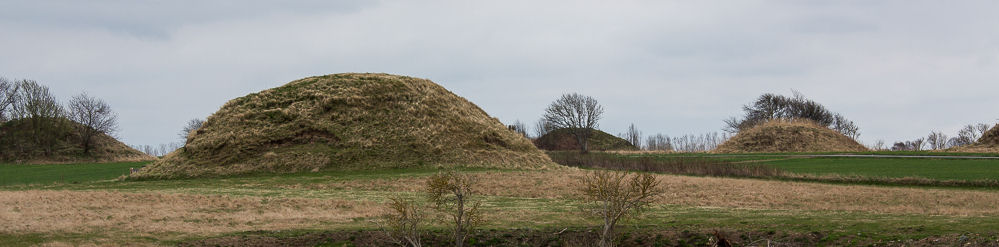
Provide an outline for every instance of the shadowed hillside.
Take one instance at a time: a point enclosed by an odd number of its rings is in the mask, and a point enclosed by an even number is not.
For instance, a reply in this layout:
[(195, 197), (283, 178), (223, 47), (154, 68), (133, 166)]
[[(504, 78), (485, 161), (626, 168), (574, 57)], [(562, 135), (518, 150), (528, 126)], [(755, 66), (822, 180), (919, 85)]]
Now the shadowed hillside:
[[(534, 140), (535, 145), (541, 149), (554, 151), (561, 150), (580, 150), (579, 145), (575, 136), (571, 133), (569, 129), (556, 129)], [(592, 130), (592, 133), (588, 140), (588, 148), (591, 150), (603, 151), (614, 150), (637, 150), (639, 149), (626, 140), (620, 138), (599, 130)]]
[(788, 121), (784, 120), (772, 120), (741, 131), (736, 135), (718, 147), (715, 152), (726, 153), (759, 152), (844, 152), (868, 151), (868, 149), (854, 140), (836, 131), (807, 120)]
[[(53, 128), (47, 129), (42, 133), (33, 133), (28, 119), (18, 119), (5, 122), (0, 126), (0, 162), (27, 163), (58, 163), (81, 162), (112, 162), (153, 160), (155, 158), (130, 147), (110, 136), (103, 134), (99, 134), (94, 137), (92, 149), (89, 154), (84, 154), (81, 146), (82, 140), (77, 129), (86, 127), (80, 124), (64, 119), (54, 120)], [(45, 142), (39, 142), (39, 135), (44, 135), (52, 138), (45, 138)]]
[(428, 80), (387, 74), (363, 74), (349, 73), (303, 78), (278, 87), (231, 100), (188, 137), (185, 147), (148, 166), (139, 176), (163, 177), (212, 176), (258, 172), (294, 172), (330, 169), (350, 169), (420, 167), (442, 165), (539, 169), (554, 164), (524, 137), (507, 129), (504, 125), (469, 101)]

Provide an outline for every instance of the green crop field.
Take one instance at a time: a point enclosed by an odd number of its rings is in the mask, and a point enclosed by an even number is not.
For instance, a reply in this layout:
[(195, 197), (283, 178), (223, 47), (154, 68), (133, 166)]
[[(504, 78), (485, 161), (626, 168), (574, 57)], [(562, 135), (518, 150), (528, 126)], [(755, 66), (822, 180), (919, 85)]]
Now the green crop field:
[(5, 185), (30, 184), (53, 183), (78, 183), (92, 181), (113, 179), (129, 173), (129, 168), (138, 168), (150, 162), (120, 162), (122, 163), (84, 164), (66, 164), (44, 165), (4, 164), (0, 164), (0, 186)]
[(761, 163), (774, 166), (789, 172), (795, 173), (821, 175), (836, 175), (897, 178), (904, 177), (915, 177), (942, 180), (999, 180), (999, 160), (961, 159), (894, 158), (848, 158), (817, 157), (813, 158), (797, 158), (769, 161)]
[[(865, 153), (852, 153), (859, 155), (877, 155), (890, 157), (825, 157), (821, 155), (841, 155), (845, 153), (801, 153), (779, 154), (642, 154), (620, 155), (629, 158), (650, 157), (661, 160), (675, 159), (685, 157), (689, 157), (742, 164), (752, 164), (772, 166), (790, 173), (826, 176), (850, 176), (880, 178), (924, 178), (934, 180), (954, 180), (965, 181), (988, 180), (999, 180), (999, 159), (964, 158), (953, 158), (954, 154), (947, 155), (925, 152), (869, 152)], [(901, 157), (902, 155), (911, 156), (941, 156), (938, 158), (917, 158)], [(977, 154), (966, 156), (979, 157), (991, 157), (995, 155)]]

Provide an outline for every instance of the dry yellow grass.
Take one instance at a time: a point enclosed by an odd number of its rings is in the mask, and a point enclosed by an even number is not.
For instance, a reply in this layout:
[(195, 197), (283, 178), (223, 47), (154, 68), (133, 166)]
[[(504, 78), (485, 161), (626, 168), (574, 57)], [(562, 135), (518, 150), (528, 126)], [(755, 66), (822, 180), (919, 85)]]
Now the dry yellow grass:
[(407, 167), (439, 165), (454, 165), (527, 169), (542, 169), (554, 164), (526, 138), (512, 131), (471, 102), (426, 79), (384, 74), (366, 74), (349, 73), (305, 78), (278, 87), (231, 100), (206, 120), (203, 126), (189, 135), (185, 147), (143, 169), (139, 176), (162, 177), (218, 176), (255, 172), (294, 172), (346, 168)]
[(765, 123), (759, 124), (747, 130), (743, 130), (718, 147), (714, 152), (724, 153), (763, 152), (771, 153), (780, 152), (846, 152), (869, 151), (867, 148), (852, 139), (826, 127), (821, 126), (809, 120), (796, 120), (792, 121), (782, 120), (772, 120)]
[(198, 236), (237, 231), (291, 229), (313, 227), (324, 224), (348, 223), (354, 218), (375, 216), (384, 213), (380, 205), (376, 202), (310, 199), (214, 196), (182, 194), (99, 192), (61, 191), (0, 191), (0, 223), (0, 232), (12, 234), (43, 233), (61, 232), (65, 233), (126, 232), (148, 234), (166, 233)]
[[(965, 216), (999, 216), (999, 193), (990, 191), (951, 190), (947, 189), (905, 188), (850, 185), (840, 185), (743, 179), (657, 175), (662, 181), (668, 193), (657, 203), (687, 206), (756, 209), (815, 210), (836, 210), (881, 213)], [(575, 169), (567, 169), (562, 171), (528, 172), (487, 172), (474, 175), (479, 184), (480, 193), (496, 196), (563, 199), (580, 199), (580, 193), (577, 189), (579, 179), (586, 171)], [(338, 182), (326, 184), (308, 185), (309, 189), (329, 189), (334, 188), (360, 190), (420, 191), (425, 181), (421, 178), (401, 178)]]

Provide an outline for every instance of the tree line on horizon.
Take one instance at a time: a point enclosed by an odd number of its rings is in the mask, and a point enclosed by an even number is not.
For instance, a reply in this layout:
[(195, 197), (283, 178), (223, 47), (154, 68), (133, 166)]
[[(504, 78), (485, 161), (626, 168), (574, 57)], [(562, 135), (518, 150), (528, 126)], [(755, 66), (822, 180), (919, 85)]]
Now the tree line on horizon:
[[(780, 119), (789, 120), (807, 120), (828, 128), (855, 140), (861, 135), (860, 129), (856, 124), (839, 113), (830, 111), (826, 107), (796, 91), (792, 91), (792, 97), (769, 93), (762, 94), (753, 103), (742, 106), (744, 115), (740, 117), (734, 117), (724, 120), (725, 126), (722, 133), (712, 132), (701, 134), (689, 134), (673, 137), (659, 133), (643, 137), (642, 133), (632, 122), (623, 134), (619, 132), (618, 136), (641, 150), (687, 152), (704, 152), (713, 150), (739, 132), (769, 121)], [(598, 129), (598, 123), (604, 110), (594, 98), (575, 93), (565, 94), (549, 105), (543, 117), (535, 122), (532, 133), (527, 125), (519, 120), (514, 121), (508, 128), (530, 139), (537, 139), (557, 129), (569, 128), (581, 146), (581, 152), (586, 152), (586, 138), (590, 136), (592, 131)], [(991, 128), (986, 123), (966, 124), (955, 137), (950, 137), (939, 131), (933, 131), (926, 137), (913, 140), (896, 142), (891, 146), (885, 146), (884, 140), (879, 140), (867, 147), (873, 150), (884, 151), (920, 151), (928, 146), (930, 150), (940, 150), (973, 144)]]

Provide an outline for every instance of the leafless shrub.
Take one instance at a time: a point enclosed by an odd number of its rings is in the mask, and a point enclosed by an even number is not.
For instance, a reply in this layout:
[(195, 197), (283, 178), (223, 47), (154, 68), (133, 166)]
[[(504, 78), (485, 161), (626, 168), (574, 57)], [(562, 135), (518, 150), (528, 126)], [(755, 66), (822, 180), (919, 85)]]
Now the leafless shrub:
[(399, 197), (390, 198), (387, 206), (390, 210), (389, 214), (385, 216), (386, 229), (384, 231), (392, 242), (400, 246), (422, 247), (421, 241), (422, 229), (426, 222), (427, 216), (422, 210), (420, 206), (414, 201)]
[(90, 96), (85, 93), (73, 97), (68, 103), (69, 114), (69, 119), (82, 125), (82, 127), (77, 130), (81, 138), (81, 144), (84, 154), (89, 154), (93, 144), (94, 137), (101, 134), (112, 135), (118, 128), (118, 117), (116, 113), (112, 111), (110, 105), (105, 101)]
[(580, 144), (580, 153), (588, 153), (587, 141), (592, 133), (592, 130), (598, 127), (598, 123), (604, 110), (595, 99), (589, 96), (585, 96), (575, 93), (563, 95), (548, 107), (544, 116), (545, 121), (549, 122), (557, 129), (565, 128), (570, 130)]
[(596, 170), (581, 179), (582, 191), (587, 202), (595, 204), (588, 210), (602, 219), (602, 227), (600, 234), (599, 246), (614, 246), (615, 227), (622, 218), (634, 215), (646, 208), (653, 202), (655, 198), (664, 192), (660, 187), (660, 181), (654, 176), (647, 173), (630, 176), (624, 172), (605, 170)]
[(480, 203), (472, 200), (474, 182), (471, 177), (456, 172), (452, 170), (438, 172), (427, 180), (427, 194), (429, 201), (433, 203), (435, 209), (447, 215), (453, 223), (453, 234), (455, 245), (459, 247), (463, 246), (468, 233), (482, 222), (482, 216), (479, 210)]

